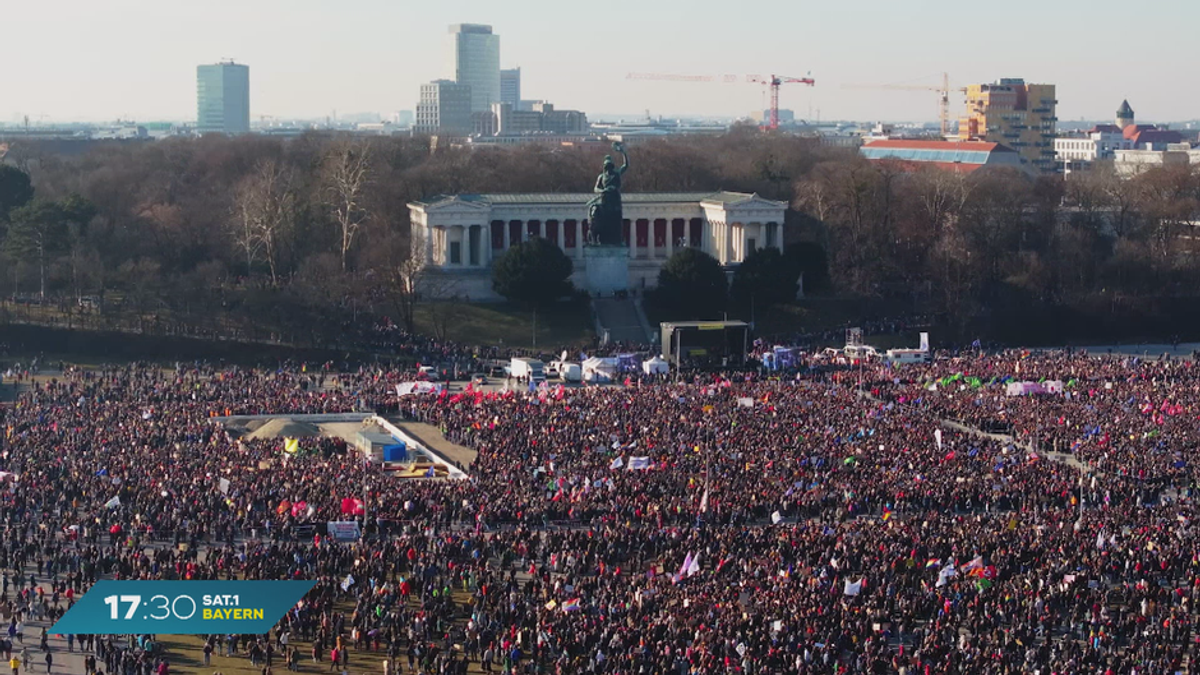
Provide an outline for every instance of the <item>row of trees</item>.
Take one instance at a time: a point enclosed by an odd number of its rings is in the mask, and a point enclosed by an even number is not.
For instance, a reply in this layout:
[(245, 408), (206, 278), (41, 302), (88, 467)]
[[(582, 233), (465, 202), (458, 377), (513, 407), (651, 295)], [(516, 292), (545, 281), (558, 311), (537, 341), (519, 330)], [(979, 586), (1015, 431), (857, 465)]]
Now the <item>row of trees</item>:
[(1030, 305), (1089, 308), (1117, 303), (1136, 304), (1147, 298), (1194, 296), (1200, 273), (1194, 234), (1200, 219), (1200, 172), (1186, 165), (1154, 169), (1129, 180), (1118, 177), (1110, 166), (1100, 165), (1089, 173), (1032, 178), (1011, 170), (982, 170), (966, 175), (932, 169), (908, 172), (904, 166), (845, 160), (822, 162), (796, 184), (793, 206), (822, 224), (836, 287), (854, 294), (912, 299), (965, 323), (972, 318)]
[[(583, 191), (591, 185), (603, 151), (531, 147), (474, 150), (440, 147), (432, 152), (427, 138), (362, 138), (315, 134), (287, 141), (260, 137), (176, 139), (147, 143), (99, 143), (84, 153), (64, 154), (34, 144), (14, 144), (0, 170), (0, 222), (5, 284), (14, 292), (63, 296), (96, 295), (138, 313), (182, 322), (261, 327), (303, 335), (338, 329), (364, 311), (386, 314), (412, 327), (418, 266), (411, 260), (407, 203), (441, 193)], [(1200, 278), (1191, 232), (1200, 215), (1200, 174), (1186, 166), (1163, 168), (1123, 181), (1103, 166), (1088, 174), (1034, 179), (1014, 171), (984, 169), (968, 175), (864, 161), (856, 152), (822, 147), (812, 140), (740, 128), (717, 138), (675, 138), (638, 145), (637, 168), (626, 176), (625, 191), (741, 190), (789, 202), (785, 242), (807, 244), (759, 270), (753, 255), (727, 293), (732, 308), (750, 301), (761, 306), (790, 298), (776, 274), (804, 270), (806, 292), (821, 290), (878, 298), (967, 321), (1033, 302), (1056, 306), (1107, 307), (1191, 294)], [(784, 288), (777, 298), (747, 288)]]
[[(8, 154), (9, 172), (0, 177), (0, 204), (27, 203), (33, 196), (30, 177), (38, 199), (50, 203), (76, 198), (91, 205), (91, 220), (37, 253), (15, 242), (2, 248), (7, 291), (24, 294), (35, 287), (56, 298), (99, 295), (107, 310), (120, 303), (123, 312), (187, 323), (209, 323), (214, 331), (239, 326), (304, 336), (329, 328), (334, 333), (364, 310), (386, 315), (411, 328), (414, 322), (418, 265), (411, 260), (407, 203), (442, 193), (584, 191), (591, 185), (604, 151), (531, 148), (474, 150), (441, 147), (432, 153), (428, 139), (391, 137), (368, 139), (315, 134), (287, 141), (259, 137), (174, 139), (150, 143), (98, 143), (85, 152), (67, 155), (35, 144), (14, 144)], [(639, 148), (639, 170), (628, 175), (627, 191), (740, 189), (788, 200), (792, 182), (830, 153), (801, 138), (763, 136), (755, 130), (740, 130), (727, 136), (693, 143), (655, 142)], [(10, 220), (0, 212), (0, 226)]]
[[(726, 272), (714, 257), (696, 248), (683, 248), (665, 261), (658, 276), (654, 301), (674, 316), (711, 319), (725, 311), (747, 313), (755, 306), (764, 308), (792, 301), (797, 297), (801, 276), (808, 273), (817, 278), (825, 269), (806, 270), (806, 244), (791, 246), (786, 255), (775, 248), (763, 248), (750, 253), (735, 272), (730, 284)], [(496, 260), (492, 268), (493, 289), (503, 297), (525, 306), (542, 307), (550, 306), (575, 292), (570, 277), (573, 271), (573, 263), (558, 246), (541, 237), (516, 245)]]

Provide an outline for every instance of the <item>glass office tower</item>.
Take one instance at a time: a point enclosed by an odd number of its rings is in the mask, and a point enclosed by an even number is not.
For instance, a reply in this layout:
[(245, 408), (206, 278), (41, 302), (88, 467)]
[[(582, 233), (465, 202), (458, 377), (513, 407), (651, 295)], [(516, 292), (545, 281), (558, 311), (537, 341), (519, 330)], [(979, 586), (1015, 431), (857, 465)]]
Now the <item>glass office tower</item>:
[(200, 133), (244, 134), (250, 132), (249, 91), (249, 66), (228, 61), (210, 65), (197, 66), (197, 128)]
[(471, 86), (471, 113), (489, 111), (491, 103), (500, 102), (499, 36), (492, 33), (492, 26), (472, 24), (456, 24), (450, 26), (449, 31), (451, 35), (451, 65), (456, 83)]

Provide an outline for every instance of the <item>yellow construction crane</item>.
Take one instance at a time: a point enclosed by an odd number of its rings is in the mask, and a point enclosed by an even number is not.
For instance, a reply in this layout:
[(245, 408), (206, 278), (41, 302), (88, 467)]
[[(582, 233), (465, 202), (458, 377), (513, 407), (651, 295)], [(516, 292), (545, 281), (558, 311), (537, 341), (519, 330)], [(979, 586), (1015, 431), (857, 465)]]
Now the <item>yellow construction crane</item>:
[(949, 126), (949, 99), (951, 91), (965, 93), (967, 88), (950, 88), (948, 73), (942, 73), (943, 81), (941, 86), (885, 84), (880, 85), (846, 84), (841, 87), (845, 89), (881, 89), (915, 91), (934, 91), (940, 94), (939, 109), (940, 129), (943, 137), (948, 136)]

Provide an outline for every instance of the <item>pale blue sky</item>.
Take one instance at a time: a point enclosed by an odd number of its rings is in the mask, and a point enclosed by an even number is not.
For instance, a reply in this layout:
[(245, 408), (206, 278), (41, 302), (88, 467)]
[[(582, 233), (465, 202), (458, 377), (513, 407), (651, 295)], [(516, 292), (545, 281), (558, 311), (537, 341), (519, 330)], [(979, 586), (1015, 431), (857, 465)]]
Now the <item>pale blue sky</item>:
[(602, 3), (521, 0), (0, 0), (4, 22), (0, 39), (5, 65), (0, 68), (0, 121), (22, 114), (54, 120), (194, 119), (196, 65), (230, 57), (251, 67), (252, 116), (322, 116), (335, 109), (341, 113), (413, 109), (420, 83), (444, 76), (448, 23), (489, 23), (501, 37), (501, 66), (522, 66), (524, 98), (550, 99), (559, 107), (590, 111), (742, 115), (765, 104), (759, 86), (627, 81), (628, 71), (691, 74), (776, 74), (800, 76), (811, 71), (817, 87), (784, 87), (781, 102), (803, 116), (820, 108), (821, 119), (935, 119), (936, 93), (842, 90), (844, 83), (939, 83), (942, 70), (959, 84), (1009, 77), (1058, 84), (1059, 119), (1108, 118), (1126, 96), (1141, 119), (1170, 120), (1200, 117), (1194, 26), (1200, 25), (1200, 0), (1130, 3), (1107, 0), (1004, 0), (998, 4), (941, 0), (761, 0), (754, 2), (703, 0), (606, 0)]

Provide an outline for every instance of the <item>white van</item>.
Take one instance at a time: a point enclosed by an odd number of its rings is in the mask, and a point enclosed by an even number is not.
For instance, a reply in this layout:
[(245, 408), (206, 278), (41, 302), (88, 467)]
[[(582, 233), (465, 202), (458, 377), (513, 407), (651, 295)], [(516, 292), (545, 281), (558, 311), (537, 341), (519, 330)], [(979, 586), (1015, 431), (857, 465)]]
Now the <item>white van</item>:
[(897, 364), (928, 363), (932, 360), (929, 350), (915, 349), (891, 349), (886, 352), (886, 358), (889, 362)]
[(843, 353), (847, 358), (852, 359), (870, 360), (878, 358), (879, 354), (875, 348), (868, 345), (846, 345), (843, 349)]
[(536, 383), (539, 383), (546, 380), (544, 372), (543, 364), (540, 360), (528, 358), (513, 357), (510, 364), (511, 372), (512, 376), (524, 380), (531, 380)]
[(579, 364), (565, 362), (560, 364), (559, 376), (563, 382), (580, 382), (582, 379), (582, 371)]

